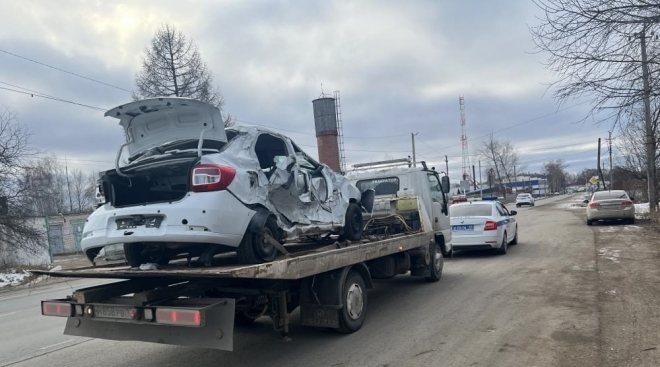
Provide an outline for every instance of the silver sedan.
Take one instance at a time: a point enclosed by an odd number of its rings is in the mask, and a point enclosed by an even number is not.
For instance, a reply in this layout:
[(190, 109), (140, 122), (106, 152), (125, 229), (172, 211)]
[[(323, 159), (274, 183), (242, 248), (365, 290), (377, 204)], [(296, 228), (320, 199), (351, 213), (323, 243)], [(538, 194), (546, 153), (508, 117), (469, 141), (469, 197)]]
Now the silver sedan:
[(612, 190), (610, 191), (600, 191), (593, 194), (590, 200), (585, 200), (587, 207), (587, 224), (592, 225), (594, 221), (603, 220), (623, 220), (624, 222), (632, 224), (635, 220), (635, 208), (631, 197), (623, 190)]

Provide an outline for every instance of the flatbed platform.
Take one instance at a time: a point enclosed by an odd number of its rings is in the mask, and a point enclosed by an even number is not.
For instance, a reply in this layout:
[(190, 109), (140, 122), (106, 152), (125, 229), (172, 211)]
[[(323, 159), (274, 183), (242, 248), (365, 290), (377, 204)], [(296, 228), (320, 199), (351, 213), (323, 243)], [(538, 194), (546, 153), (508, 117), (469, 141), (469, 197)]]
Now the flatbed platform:
[(309, 244), (294, 245), (285, 247), (291, 253), (286, 256), (281, 256), (274, 261), (268, 263), (252, 265), (237, 264), (235, 256), (222, 256), (214, 258), (214, 265), (210, 267), (192, 267), (184, 260), (176, 260), (165, 266), (158, 266), (158, 270), (142, 270), (125, 265), (110, 264), (102, 266), (77, 268), (57, 271), (31, 270), (34, 274), (57, 277), (86, 278), (133, 279), (142, 278), (166, 278), (187, 280), (205, 278), (271, 279), (284, 280), (296, 280), (382, 257), (391, 254), (425, 246), (433, 242), (433, 234), (426, 232), (391, 236), (385, 239), (370, 238), (354, 243), (336, 243), (316, 248), (310, 248)]

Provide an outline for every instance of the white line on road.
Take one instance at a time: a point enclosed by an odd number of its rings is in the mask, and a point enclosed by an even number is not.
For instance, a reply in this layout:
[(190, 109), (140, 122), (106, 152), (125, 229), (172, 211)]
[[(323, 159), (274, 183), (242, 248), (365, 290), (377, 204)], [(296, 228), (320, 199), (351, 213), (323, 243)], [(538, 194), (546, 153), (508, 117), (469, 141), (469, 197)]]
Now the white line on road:
[(76, 339), (70, 339), (68, 340), (54, 344), (40, 348), (38, 349), (41, 350), (48, 349), (54, 347), (64, 344), (68, 343), (75, 340)]
[(20, 311), (17, 311), (8, 313), (2, 314), (0, 314), (0, 317), (9, 316), (17, 313)]

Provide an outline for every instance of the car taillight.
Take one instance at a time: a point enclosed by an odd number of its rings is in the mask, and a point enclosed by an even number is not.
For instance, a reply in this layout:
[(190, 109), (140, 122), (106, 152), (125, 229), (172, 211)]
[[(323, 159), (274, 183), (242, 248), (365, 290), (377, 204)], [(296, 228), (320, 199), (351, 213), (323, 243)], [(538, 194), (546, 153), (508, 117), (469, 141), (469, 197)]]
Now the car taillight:
[(600, 204), (598, 203), (593, 202), (588, 204), (589, 208), (600, 208)]
[(623, 201), (622, 204), (624, 206), (632, 206), (634, 205), (632, 201)]
[(199, 192), (216, 191), (226, 189), (235, 177), (236, 171), (230, 167), (215, 165), (200, 165), (193, 168), (191, 180), (192, 182), (192, 188), (194, 192)]
[(493, 221), (486, 221), (484, 228), (485, 231), (490, 230), (496, 230), (497, 228), (497, 222)]
[(72, 317), (73, 313), (73, 309), (71, 304), (62, 302), (42, 302), (42, 315), (47, 316)]
[(200, 311), (196, 310), (177, 309), (161, 308), (157, 308), (155, 314), (157, 323), (174, 325), (189, 326), (201, 326), (201, 315)]

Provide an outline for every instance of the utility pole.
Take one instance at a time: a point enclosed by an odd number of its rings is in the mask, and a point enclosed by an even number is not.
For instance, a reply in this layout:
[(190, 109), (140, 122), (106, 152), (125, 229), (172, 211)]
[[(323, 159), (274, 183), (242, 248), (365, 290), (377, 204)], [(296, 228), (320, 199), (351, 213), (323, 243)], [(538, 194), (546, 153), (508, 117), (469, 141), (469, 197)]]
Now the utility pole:
[(415, 136), (419, 133), (411, 133), (412, 145), (412, 151), (413, 167), (416, 167), (416, 161), (415, 142)]
[(643, 95), (645, 122), (646, 148), (646, 163), (648, 190), (648, 194), (650, 206), (649, 207), (651, 212), (656, 211), (657, 205), (655, 167), (655, 155), (656, 151), (655, 142), (655, 136), (651, 117), (650, 96), (651, 92), (649, 80), (649, 72), (646, 45), (646, 24), (643, 29), (638, 35), (641, 41), (642, 71), (644, 91)]
[(606, 189), (603, 177), (603, 175), (601, 167), (601, 138), (598, 138), (598, 148), (597, 163), (597, 167), (599, 175), (599, 180), (597, 184), (597, 191), (600, 187), (601, 180), (603, 185), (603, 189)]
[(516, 170), (516, 166), (514, 163), (514, 186), (516, 193), (517, 191), (517, 177)]
[(448, 176), (448, 159), (447, 155), (445, 155), (445, 159), (446, 167), (445, 175)]
[(475, 166), (476, 165), (472, 165), (472, 170), (473, 176), (472, 174), (473, 180), (474, 189), (476, 192), (477, 186), (476, 181)]
[(70, 204), (70, 212), (73, 213), (73, 203), (71, 194), (69, 178), (68, 173), (68, 164), (66, 156), (66, 153), (65, 156), (65, 167), (66, 179), (67, 183), (68, 193)]
[(480, 186), (480, 195), (483, 200), (483, 192), (482, 177), (482, 173), (480, 161), (479, 159), (478, 164), (480, 173), (479, 175), (480, 183), (479, 188)]
[(609, 159), (609, 163), (610, 167), (609, 166), (610, 171), (609, 173), (610, 179), (609, 188), (611, 192), (613, 184), (613, 179), (612, 150), (612, 132), (610, 129), (609, 134), (609, 136), (607, 140), (608, 144)]

